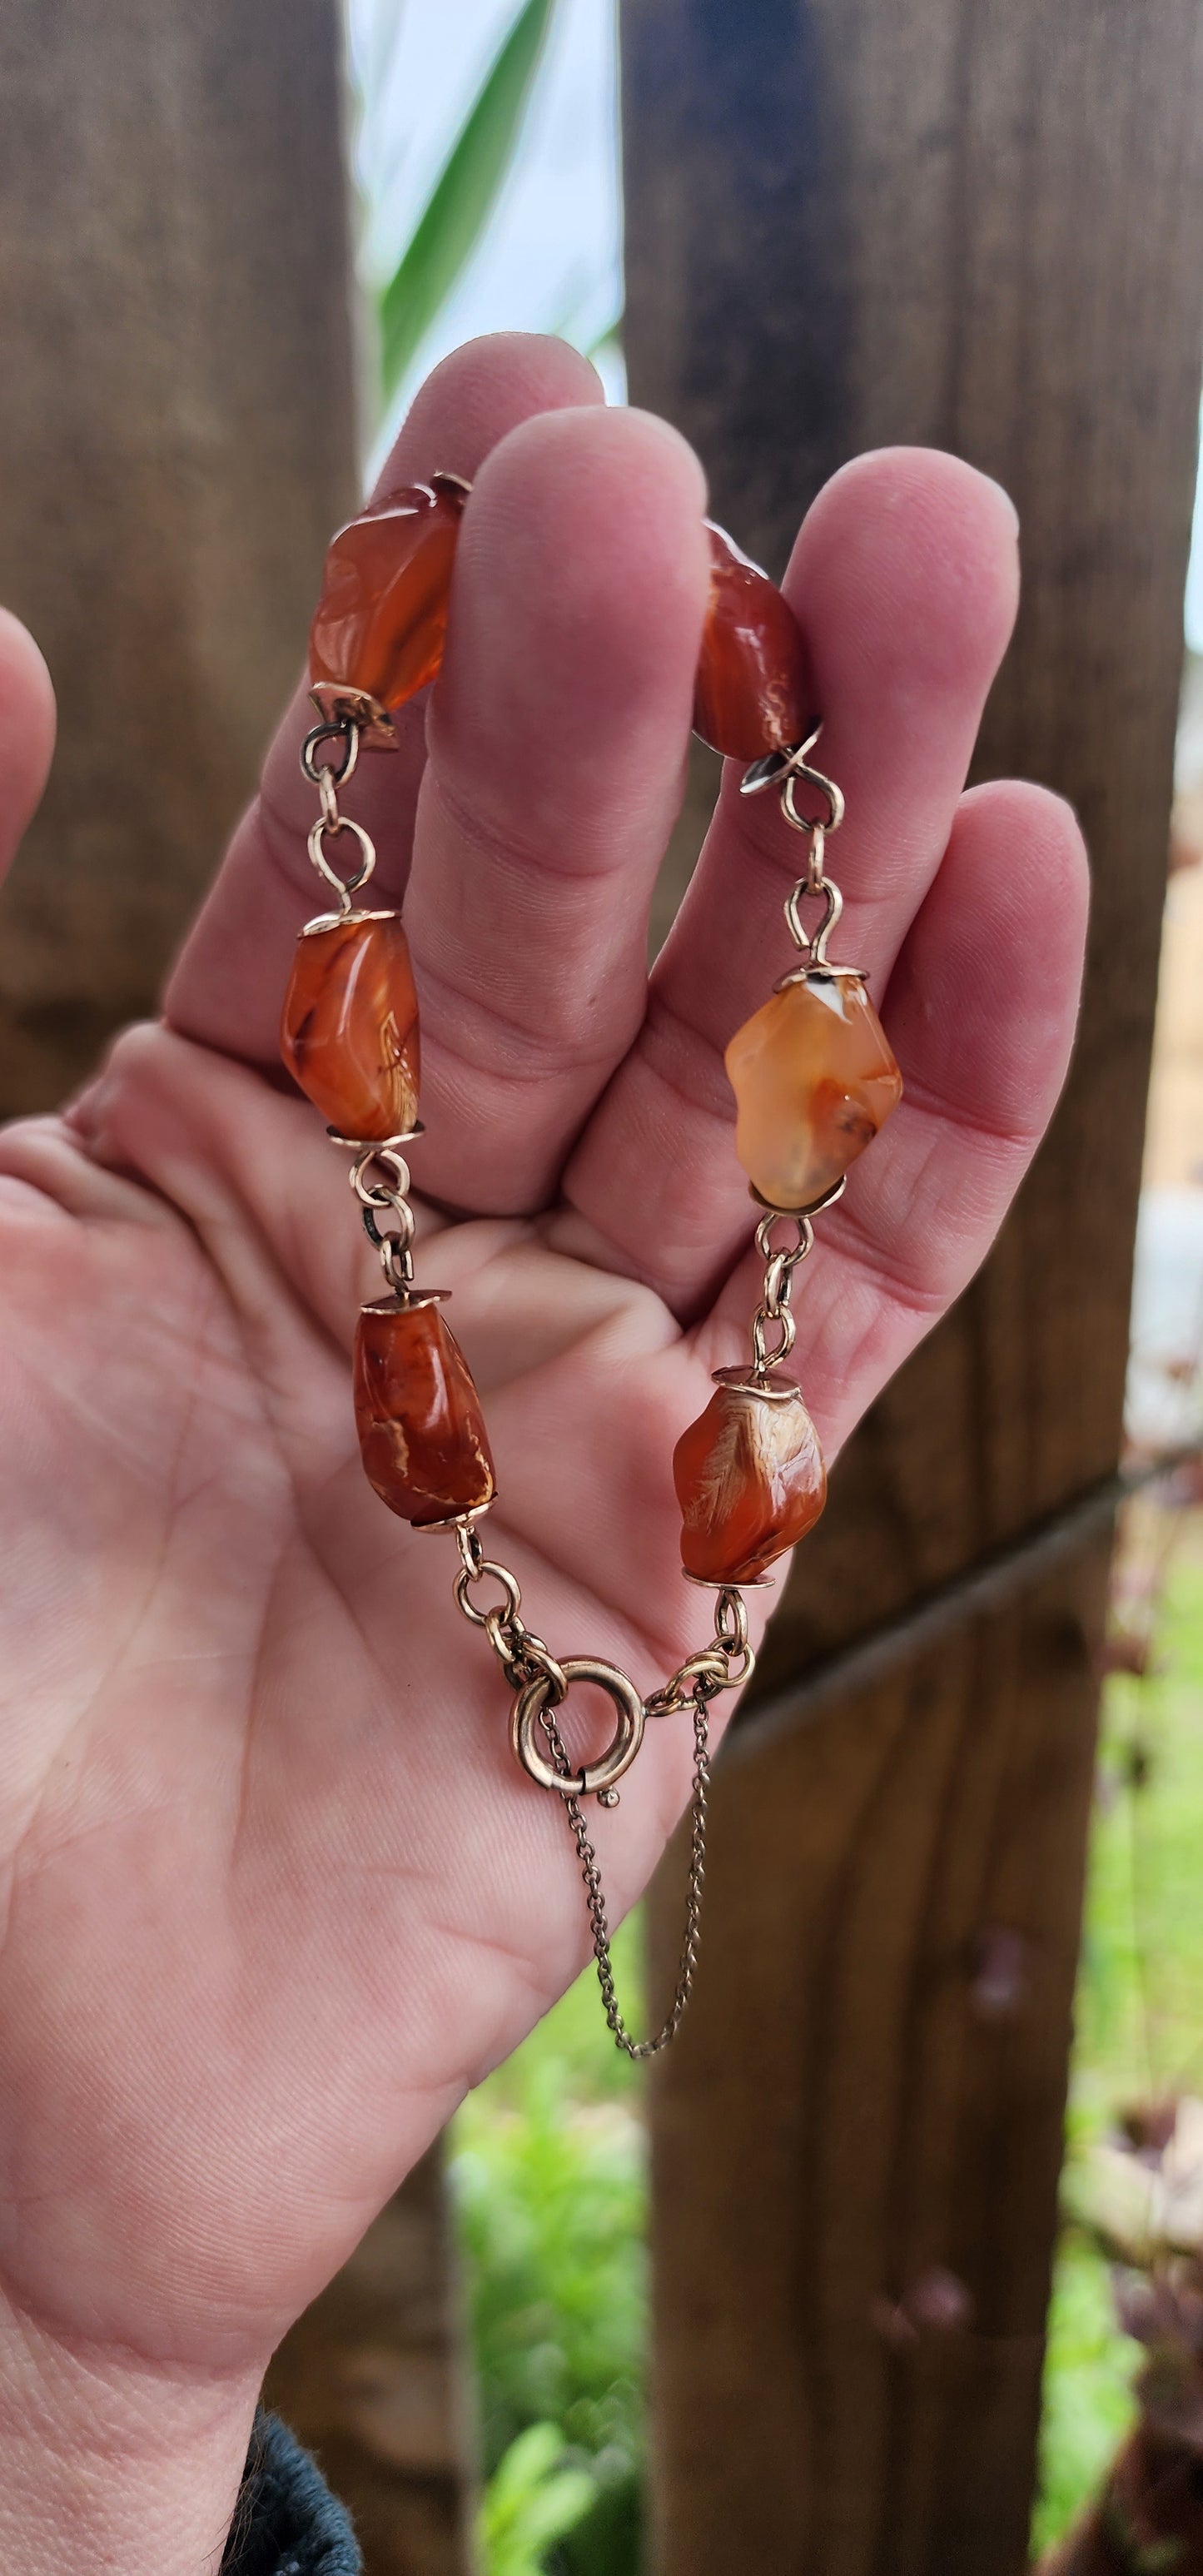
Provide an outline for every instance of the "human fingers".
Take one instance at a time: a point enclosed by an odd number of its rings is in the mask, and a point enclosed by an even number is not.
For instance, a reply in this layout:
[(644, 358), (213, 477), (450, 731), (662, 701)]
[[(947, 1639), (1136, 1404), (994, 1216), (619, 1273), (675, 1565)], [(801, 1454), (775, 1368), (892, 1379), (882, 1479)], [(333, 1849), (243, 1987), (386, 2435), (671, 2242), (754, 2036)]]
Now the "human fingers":
[(419, 1185), (460, 1208), (498, 1212), (539, 1208), (553, 1191), (568, 1144), (638, 1030), (646, 1004), (646, 923), (657, 867), (681, 792), (693, 684), (708, 577), (701, 467), (669, 426), (639, 412), (576, 409), (526, 422), (495, 450), (479, 476), (461, 534), (447, 650), (430, 717), (430, 757), (419, 804), (405, 914), (422, 1014), (424, 1140)]
[[(878, 994), (943, 855), (984, 702), (1013, 623), (1018, 588), (1014, 510), (997, 486), (952, 457), (925, 450), (891, 450), (861, 458), (832, 479), (806, 516), (784, 585), (808, 636), (825, 721), (815, 759), (845, 790), (848, 815), (825, 860), (846, 903), (833, 952), (871, 969)], [(775, 797), (740, 798), (738, 764), (729, 763), (718, 810), (689, 893), (654, 975), (644, 1025), (565, 1173), (564, 1243), (635, 1271), (686, 1317), (704, 1307), (748, 1227), (747, 1185), (733, 1153), (733, 1102), (723, 1063), (724, 1046), (791, 960), (781, 904), (805, 860), (805, 845), (783, 820)]]
[[(1032, 785), (999, 781), (969, 792), (959, 804), (944, 863), (902, 946), (885, 1002), (886, 1027), (904, 1074), (904, 1097), (886, 1129), (855, 1169), (846, 1196), (816, 1227), (816, 1247), (795, 1277), (798, 1370), (830, 1455), (914, 1346), (965, 1286), (986, 1254), (1047, 1123), (1062, 1084), (1075, 1029), (1088, 903), (1088, 869), (1078, 822), (1065, 802)], [(699, 1337), (708, 1355), (729, 1359), (758, 1295), (761, 1264), (753, 1254), (739, 1264)]]
[[(276, 1064), (281, 999), (297, 931), (318, 904), (305, 841), (315, 810), (313, 792), (300, 777), (298, 753), (314, 713), (302, 686), (287, 711), (266, 757), (261, 788), (233, 836), (227, 856), (169, 981), (165, 1004), (168, 1022), (184, 1034), (256, 1063)], [(468, 343), (435, 369), (417, 395), (375, 489), (378, 496), (442, 470), (473, 480), (487, 454), (516, 425), (537, 413), (604, 402), (600, 383), (589, 364), (562, 341), (507, 332)], [(416, 798), (425, 762), (425, 703), (401, 710), (393, 749), (362, 759), (347, 806), (377, 842), (378, 863), (374, 886), (384, 902), (400, 900), (408, 873)]]

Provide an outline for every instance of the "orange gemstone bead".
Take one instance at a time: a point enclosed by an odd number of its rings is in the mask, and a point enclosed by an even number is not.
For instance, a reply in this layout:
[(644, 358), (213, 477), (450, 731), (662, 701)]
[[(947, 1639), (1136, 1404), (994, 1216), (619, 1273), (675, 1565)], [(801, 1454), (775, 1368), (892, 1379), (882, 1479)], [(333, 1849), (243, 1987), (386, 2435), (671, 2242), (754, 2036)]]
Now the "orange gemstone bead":
[(461, 1350), (435, 1302), (404, 1305), (386, 1302), (367, 1305), (359, 1316), (354, 1355), (354, 1402), (364, 1467), (373, 1489), (394, 1512), (416, 1526), (440, 1522), (487, 1505), (496, 1493), (495, 1474), (477, 1391)]
[(448, 484), (434, 489), (408, 486), (350, 522), (333, 540), (326, 556), (321, 595), (310, 634), (310, 678), (366, 692), (390, 712), (399, 708), (437, 674), (443, 655), (449, 589), (465, 494)]
[(284, 1063), (302, 1089), (338, 1134), (367, 1141), (406, 1133), (416, 1122), (419, 1076), (418, 1007), (407, 940), (399, 917), (392, 913), (354, 914), (312, 926), (300, 935), (283, 1008), (280, 1041)]
[(677, 1442), (673, 1461), (674, 1481), (683, 1516), (682, 1561), (685, 1572), (711, 1582), (749, 1583), (805, 1535), (821, 1515), (826, 1497), (826, 1473), (818, 1437), (797, 1385), (773, 1371), (764, 1391), (751, 1387), (733, 1371), (725, 1373), (706, 1409)]
[(808, 1208), (833, 1187), (876, 1135), (902, 1096), (901, 1074), (861, 977), (850, 969), (811, 970), (786, 982), (736, 1033), (726, 1051), (726, 1067), (737, 1101), (736, 1154), (758, 1194), (770, 1205), (787, 1211)]
[(727, 533), (708, 521), (711, 556), (711, 580), (695, 687), (694, 728), (705, 741), (722, 753), (748, 762), (801, 743), (815, 730), (820, 715), (807, 649), (796, 619), (777, 586), (735, 544)]

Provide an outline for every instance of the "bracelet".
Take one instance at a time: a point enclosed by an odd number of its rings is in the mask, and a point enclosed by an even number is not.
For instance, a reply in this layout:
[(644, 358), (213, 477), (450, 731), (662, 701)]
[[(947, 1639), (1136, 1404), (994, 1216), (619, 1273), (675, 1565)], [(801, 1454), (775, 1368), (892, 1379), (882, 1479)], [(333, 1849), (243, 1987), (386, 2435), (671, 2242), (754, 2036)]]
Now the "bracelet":
[[(363, 746), (389, 746), (396, 712), (439, 673), (458, 532), (471, 486), (440, 473), (363, 511), (332, 540), (310, 641), (311, 696), (319, 718), (301, 748), (302, 770), (320, 796), (308, 856), (338, 902), (301, 931), (284, 1004), (280, 1043), (285, 1065), (352, 1158), (349, 1177), (389, 1293), (361, 1310), (354, 1349), (354, 1406), (365, 1471), (378, 1496), (413, 1528), (454, 1534), (460, 1561), (453, 1592), (462, 1615), (485, 1635), (511, 1690), (511, 1749), (529, 1779), (563, 1799), (581, 1868), (606, 2019), (618, 2046), (635, 2059), (656, 2055), (678, 2029), (694, 1980), (704, 1868), (710, 1701), (746, 1681), (754, 1666), (743, 1594), (816, 1523), (827, 1493), (823, 1452), (796, 1380), (783, 1369), (795, 1342), (793, 1276), (814, 1245), (813, 1218), (842, 1195), (847, 1172), (900, 1100), (902, 1080), (859, 969), (827, 957), (843, 898), (825, 869), (826, 842), (844, 818), (841, 790), (810, 762), (821, 721), (803, 635), (781, 591), (710, 522), (711, 577), (696, 681), (694, 727), (715, 750), (746, 763), (741, 794), (777, 793), (785, 822), (807, 842), (805, 867), (785, 902), (785, 921), (800, 960), (728, 1045), (725, 1061), (737, 1105), (735, 1147), (760, 1213), (755, 1240), (766, 1267), (747, 1365), (714, 1372), (715, 1394), (673, 1452), (685, 1578), (716, 1593), (712, 1638), (646, 1699), (616, 1665), (587, 1655), (559, 1659), (523, 1621), (517, 1577), (485, 1553), (478, 1523), (496, 1500), (495, 1473), (478, 1393), (443, 1311), (448, 1291), (415, 1284), (408, 1150), (420, 1136), (418, 998), (399, 914), (356, 907), (376, 860), (369, 834), (339, 807)], [(630, 2036), (615, 1995), (604, 1892), (582, 1801), (614, 1807), (649, 1720), (690, 1713), (694, 1732), (692, 1836), (685, 1937), (673, 2001), (661, 2030), (643, 2042)], [(597, 1759), (573, 1766), (558, 1717), (574, 1684), (598, 1686), (614, 1705), (613, 1739)], [(349, 834), (356, 863), (342, 875), (329, 854)], [(820, 906), (808, 930), (802, 908)]]

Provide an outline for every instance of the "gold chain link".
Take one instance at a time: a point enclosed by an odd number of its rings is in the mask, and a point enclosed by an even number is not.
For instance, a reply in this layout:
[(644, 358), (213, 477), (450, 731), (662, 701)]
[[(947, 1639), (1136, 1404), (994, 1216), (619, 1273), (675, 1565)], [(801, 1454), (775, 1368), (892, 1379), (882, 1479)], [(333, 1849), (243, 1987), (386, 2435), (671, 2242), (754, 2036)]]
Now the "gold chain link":
[[(402, 1296), (414, 1286), (413, 1247), (416, 1223), (408, 1195), (411, 1185), (408, 1165), (398, 1147), (408, 1139), (400, 1137), (365, 1146), (358, 1152), (349, 1172), (350, 1185), (359, 1202), (365, 1231), (379, 1255), (386, 1285)], [(396, 1217), (396, 1230), (382, 1231), (377, 1217), (387, 1211)], [(386, 1180), (373, 1180), (369, 1177), (375, 1165), (389, 1174)]]
[[(643, 1713), (656, 1718), (693, 1710), (694, 1733), (691, 1850), (683, 1943), (672, 2004), (659, 2033), (637, 2042), (628, 2030), (617, 1998), (608, 1917), (597, 1854), (583, 1812), (580, 1791), (554, 1711), (568, 1695), (569, 1675), (521, 1619), (521, 1587), (511, 1569), (486, 1556), (477, 1526), (466, 1518), (455, 1523), (461, 1561), (454, 1588), (457, 1604), (468, 1621), (484, 1631), (510, 1685), (518, 1690), (538, 1678), (544, 1682), (537, 1718), (559, 1780), (575, 1783), (563, 1799), (584, 1883), (595, 1964), (606, 2020), (618, 2047), (636, 2061), (656, 2056), (673, 2038), (685, 2011), (693, 1985), (699, 1944), (709, 1780), (709, 1701), (724, 1689), (740, 1687), (754, 1668), (745, 1603), (735, 1586), (717, 1592), (713, 1644), (686, 1659), (666, 1684), (647, 1698)], [(486, 1606), (470, 1597), (475, 1586), (488, 1580), (498, 1584), (502, 1598)], [(613, 1787), (598, 1791), (601, 1804), (618, 1803)]]
[[(605, 2018), (619, 2048), (635, 2061), (652, 2058), (668, 2045), (680, 2025), (693, 1986), (699, 1942), (710, 1772), (709, 1704), (721, 1691), (741, 1687), (755, 1669), (745, 1604), (737, 1586), (717, 1587), (712, 1638), (645, 1699), (617, 1666), (584, 1658), (557, 1660), (521, 1617), (521, 1588), (512, 1570), (486, 1555), (473, 1513), (453, 1520), (461, 1562), (453, 1590), (460, 1611), (486, 1638), (515, 1697), (510, 1740), (527, 1774), (562, 1796), (582, 1876)], [(580, 1801), (592, 1793), (607, 1807), (618, 1803), (617, 1783), (640, 1747), (645, 1721), (692, 1712), (694, 1738), (691, 1835), (684, 1938), (672, 2003), (659, 2032), (642, 2042), (631, 2037), (617, 1999), (608, 1917), (599, 1864)], [(842, 791), (807, 761), (816, 736), (795, 749), (752, 764), (740, 787), (745, 795), (776, 786), (786, 822), (808, 838), (807, 865), (784, 904), (788, 929), (805, 962), (802, 972), (841, 972), (826, 967), (826, 942), (843, 909), (840, 889), (825, 875), (825, 841), (844, 819)], [(352, 707), (340, 700), (306, 736), (301, 755), (302, 772), (318, 791), (320, 810), (307, 841), (313, 867), (338, 896), (339, 920), (351, 916), (353, 897), (374, 870), (376, 852), (367, 831), (340, 811), (338, 791), (354, 774), (363, 732), (379, 714), (366, 699)], [(387, 1286), (404, 1302), (415, 1296), (410, 1172), (403, 1150), (418, 1128), (377, 1142), (337, 1137), (354, 1155), (349, 1177), (368, 1237), (379, 1254)], [(770, 1372), (792, 1351), (797, 1327), (791, 1304), (794, 1274), (813, 1248), (811, 1216), (841, 1194), (842, 1180), (812, 1208), (792, 1211), (765, 1208), (755, 1239), (765, 1266), (761, 1301), (752, 1323), (753, 1386), (775, 1401)], [(557, 1715), (576, 1681), (599, 1686), (612, 1697), (619, 1721), (612, 1743), (599, 1759), (574, 1772)], [(349, 832), (359, 851), (352, 875), (340, 878), (325, 849)], [(800, 812), (795, 797), (803, 784), (816, 791), (826, 808), (818, 817)], [(817, 899), (824, 908), (816, 931), (805, 930), (800, 905)], [(474, 1597), (480, 1584), (499, 1587), (492, 1602)], [(342, 750), (338, 766), (324, 753), (336, 743)], [(544, 1759), (533, 1736), (537, 1727), (549, 1750)], [(774, 1239), (781, 1224), (792, 1226), (792, 1238)]]

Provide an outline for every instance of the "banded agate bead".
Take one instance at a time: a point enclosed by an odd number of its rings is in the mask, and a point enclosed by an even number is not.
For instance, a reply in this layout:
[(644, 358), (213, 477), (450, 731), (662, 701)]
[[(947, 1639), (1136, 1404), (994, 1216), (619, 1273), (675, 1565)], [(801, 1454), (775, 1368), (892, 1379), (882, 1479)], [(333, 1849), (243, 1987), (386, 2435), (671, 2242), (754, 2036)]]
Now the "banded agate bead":
[(726, 1068), (737, 1102), (736, 1152), (754, 1188), (766, 1205), (788, 1211), (809, 1208), (839, 1181), (880, 1130), (902, 1096), (901, 1075), (861, 976), (853, 970), (821, 967), (788, 979), (735, 1035), (726, 1050)]
[(452, 483), (439, 483), (435, 488), (408, 486), (356, 517), (334, 537), (326, 556), (321, 594), (310, 633), (310, 678), (366, 692), (388, 712), (395, 712), (437, 675), (443, 655), (449, 589), (465, 494)]
[(404, 1134), (416, 1125), (419, 1069), (418, 1007), (407, 940), (398, 915), (382, 912), (355, 914), (311, 924), (299, 937), (283, 1008), (280, 1038), (282, 1059), (302, 1090), (339, 1135), (366, 1142)]
[(805, 641), (789, 605), (770, 578), (742, 552), (724, 530), (707, 521), (711, 555), (711, 578), (695, 687), (694, 728), (716, 751), (748, 762), (800, 744), (815, 730), (820, 714)]
[(710, 1403), (677, 1443), (672, 1464), (682, 1516), (682, 1564), (686, 1573), (707, 1581), (736, 1584), (750, 1582), (801, 1539), (820, 1517), (826, 1498), (826, 1473), (818, 1437), (797, 1385), (776, 1371), (761, 1390), (732, 1370), (723, 1372)]
[(486, 1506), (496, 1492), (495, 1474), (479, 1399), (466, 1361), (435, 1300), (401, 1304), (386, 1300), (366, 1306), (359, 1316), (354, 1355), (354, 1403), (364, 1468), (376, 1493), (395, 1513), (415, 1526), (431, 1525)]

